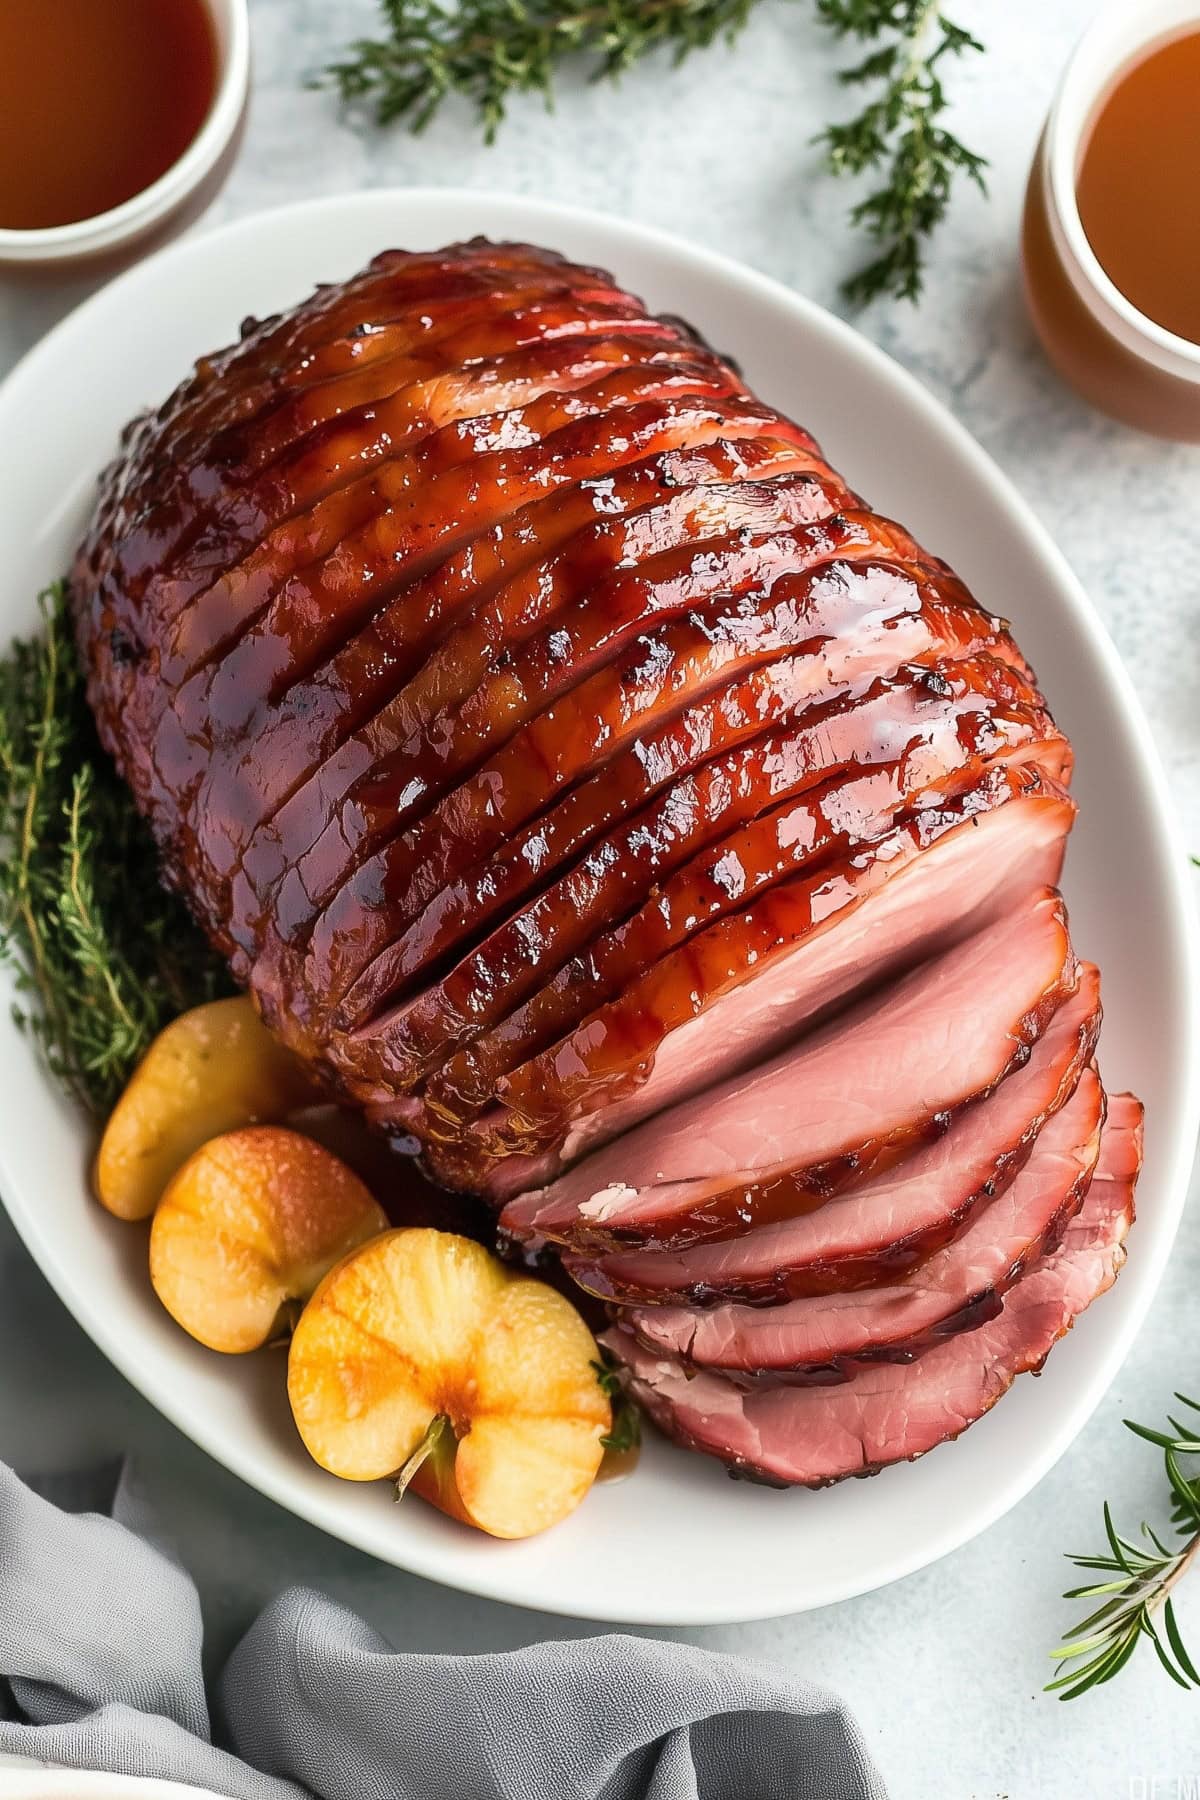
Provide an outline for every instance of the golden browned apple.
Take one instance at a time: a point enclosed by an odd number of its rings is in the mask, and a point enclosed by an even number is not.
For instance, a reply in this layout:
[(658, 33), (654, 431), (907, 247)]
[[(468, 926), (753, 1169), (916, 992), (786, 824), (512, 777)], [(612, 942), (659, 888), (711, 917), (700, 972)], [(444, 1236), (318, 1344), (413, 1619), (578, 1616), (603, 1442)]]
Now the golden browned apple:
[(154, 1215), (150, 1241), (150, 1272), (154, 1289), (171, 1315), (199, 1342), (223, 1352), (247, 1352), (283, 1334), (327, 1271), (345, 1255), (385, 1229), (388, 1220), (365, 1186), (338, 1158), (308, 1138), (279, 1126), (256, 1126), (225, 1133), (195, 1152), (171, 1180)]
[(363, 1482), (390, 1476), (456, 1518), (500, 1538), (529, 1537), (562, 1519), (580, 1503), (596, 1477), (612, 1421), (609, 1402), (597, 1379), (598, 1347), (576, 1309), (556, 1290), (510, 1269), (479, 1244), (454, 1234), (405, 1228), (379, 1236), (332, 1270), (309, 1301), (295, 1330), (289, 1357), (289, 1398), (300, 1434), (313, 1459), (339, 1477)]
[(239, 1126), (279, 1121), (318, 1098), (311, 1073), (264, 1027), (248, 997), (238, 997), (209, 1003), (180, 1015), (152, 1043), (109, 1119), (95, 1164), (94, 1186), (101, 1203), (116, 1216), (131, 1221), (152, 1214), (169, 1180), (191, 1153), (215, 1136)]

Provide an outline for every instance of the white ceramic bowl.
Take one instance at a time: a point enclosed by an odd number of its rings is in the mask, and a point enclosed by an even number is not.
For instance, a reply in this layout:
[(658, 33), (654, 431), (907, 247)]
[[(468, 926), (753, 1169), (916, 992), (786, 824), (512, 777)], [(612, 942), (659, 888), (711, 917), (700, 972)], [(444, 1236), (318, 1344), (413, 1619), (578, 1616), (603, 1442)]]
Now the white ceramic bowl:
[(241, 121), (249, 85), (250, 44), (247, 0), (205, 0), (212, 21), (217, 57), (216, 88), (207, 118), (185, 151), (154, 183), (113, 209), (70, 224), (36, 229), (0, 228), (0, 264), (62, 264), (116, 251), (147, 235), (199, 192), (231, 145)]
[(1146, 1313), (1170, 1248), (1183, 1202), (1199, 1103), (1189, 902), (1151, 739), (1110, 641), (1048, 535), (982, 451), (911, 377), (847, 327), (773, 282), (700, 249), (620, 221), (515, 198), (428, 189), (309, 202), (178, 243), (121, 278), (52, 332), (0, 390), (0, 547), (5, 631), (32, 625), (36, 590), (64, 569), (121, 424), (141, 406), (157, 403), (199, 354), (231, 339), (246, 312), (268, 313), (353, 270), (385, 245), (430, 246), (479, 233), (533, 239), (610, 268), (657, 308), (683, 314), (739, 360), (759, 390), (814, 428), (852, 484), (956, 564), (988, 607), (1010, 616), (1077, 748), (1080, 817), (1065, 883), (1080, 951), (1103, 964), (1106, 1023), (1101, 1057), (1110, 1086), (1135, 1086), (1147, 1103), (1147, 1153), (1128, 1265), (1118, 1284), (1055, 1351), (1041, 1380), (1026, 1379), (959, 1443), (877, 1477), (812, 1494), (775, 1492), (729, 1481), (716, 1464), (653, 1440), (632, 1480), (597, 1490), (565, 1525), (526, 1543), (502, 1544), (468, 1532), (415, 1502), (396, 1508), (385, 1485), (340, 1484), (306, 1460), (288, 1416), (278, 1357), (218, 1358), (187, 1339), (158, 1307), (147, 1284), (145, 1231), (109, 1219), (87, 1195), (88, 1136), (12, 1025), (0, 991), (0, 1186), (16, 1226), (63, 1301), (127, 1377), (199, 1444), (283, 1506), (381, 1558), (449, 1584), (546, 1610), (618, 1621), (690, 1624), (773, 1615), (831, 1602), (910, 1572), (967, 1540), (1020, 1500), (1070, 1442), (1110, 1382)]

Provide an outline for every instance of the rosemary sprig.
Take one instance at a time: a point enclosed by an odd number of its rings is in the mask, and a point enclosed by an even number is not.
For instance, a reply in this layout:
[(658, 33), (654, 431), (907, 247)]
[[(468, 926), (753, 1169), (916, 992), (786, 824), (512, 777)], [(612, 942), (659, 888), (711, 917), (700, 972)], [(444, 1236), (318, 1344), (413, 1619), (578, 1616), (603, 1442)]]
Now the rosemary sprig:
[[(1103, 1512), (1109, 1555), (1070, 1557), (1075, 1566), (1097, 1573), (1104, 1579), (1066, 1592), (1064, 1599), (1100, 1600), (1100, 1605), (1067, 1634), (1064, 1644), (1051, 1654), (1063, 1665), (1063, 1672), (1046, 1687), (1069, 1700), (1114, 1677), (1128, 1662), (1143, 1639), (1151, 1643), (1166, 1673), (1182, 1688), (1200, 1687), (1200, 1676), (1182, 1640), (1172, 1601), (1172, 1591), (1200, 1556), (1200, 1479), (1186, 1475), (1179, 1458), (1200, 1455), (1200, 1434), (1171, 1417), (1169, 1434), (1125, 1420), (1131, 1432), (1162, 1449), (1172, 1500), (1172, 1521), (1185, 1542), (1177, 1549), (1165, 1544), (1148, 1523), (1142, 1523), (1140, 1543), (1117, 1532), (1107, 1502)], [(1177, 1393), (1179, 1402), (1200, 1414), (1200, 1402)]]
[(945, 217), (956, 175), (963, 174), (984, 194), (986, 160), (969, 149), (940, 121), (948, 103), (941, 70), (946, 59), (984, 50), (973, 34), (948, 20), (937, 0), (816, 0), (819, 17), (839, 37), (884, 41), (839, 77), (844, 84), (877, 90), (853, 119), (828, 126), (815, 141), (824, 146), (829, 170), (838, 177), (878, 172), (882, 183), (851, 209), (851, 219), (879, 245), (878, 254), (844, 283), (843, 291), (853, 303), (864, 304), (884, 293), (916, 301), (923, 282), (922, 245)]
[[(488, 143), (493, 140), (512, 96), (525, 92), (540, 93), (550, 107), (557, 68), (573, 56), (590, 60), (592, 79), (615, 78), (655, 50), (668, 49), (676, 64), (719, 39), (732, 44), (759, 0), (380, 0), (384, 33), (358, 40), (314, 78), (314, 85), (333, 87), (347, 107), (366, 111), (380, 126), (401, 122), (417, 133), (426, 128), (450, 94), (462, 96), (473, 106)], [(837, 37), (877, 43), (864, 60), (840, 75), (845, 84), (879, 88), (855, 119), (829, 126), (819, 137), (831, 172), (841, 176), (879, 171), (883, 183), (852, 209), (852, 221), (878, 243), (879, 254), (844, 285), (848, 299), (858, 304), (884, 293), (915, 300), (922, 285), (922, 243), (944, 217), (955, 177), (962, 172), (983, 191), (985, 159), (968, 149), (939, 121), (947, 106), (942, 70), (946, 60), (983, 47), (971, 34), (946, 18), (936, 0), (815, 0), (818, 19)]]
[(155, 846), (125, 787), (101, 749), (87, 705), (62, 583), (41, 595), (42, 633), (14, 643), (0, 663), (0, 956), (16, 965), (23, 1003), (16, 1015), (36, 1036), (51, 1072), (91, 1113), (104, 1114), (157, 1030), (181, 1009), (231, 989), (227, 975), (178, 898), (161, 887)]

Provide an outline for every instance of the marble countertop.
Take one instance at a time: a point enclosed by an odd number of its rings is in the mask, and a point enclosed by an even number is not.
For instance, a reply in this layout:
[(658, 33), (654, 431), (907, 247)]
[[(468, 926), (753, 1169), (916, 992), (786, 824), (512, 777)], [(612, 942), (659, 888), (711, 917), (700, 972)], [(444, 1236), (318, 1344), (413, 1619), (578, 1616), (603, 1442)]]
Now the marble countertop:
[[(1168, 1800), (1200, 1790), (1200, 1699), (1174, 1689), (1147, 1654), (1112, 1687), (1067, 1708), (1041, 1693), (1046, 1655), (1069, 1616), (1058, 1595), (1067, 1573), (1061, 1551), (1095, 1541), (1104, 1496), (1127, 1522), (1163, 1514), (1160, 1464), (1121, 1429), (1122, 1417), (1160, 1418), (1176, 1385), (1197, 1385), (1200, 1214), (1193, 1208), (1144, 1334), (1091, 1424), (1038, 1489), (984, 1536), (938, 1565), (887, 1589), (818, 1614), (675, 1635), (779, 1662), (840, 1689), (858, 1714), (895, 1799)], [(667, 227), (748, 262), (835, 309), (852, 247), (842, 223), (846, 197), (819, 174), (808, 139), (839, 104), (830, 50), (808, 6), (764, 0), (739, 46), (708, 52), (674, 75), (659, 66), (634, 71), (618, 88), (566, 85), (552, 117), (533, 99), (518, 105), (494, 148), (484, 149), (463, 113), (450, 109), (422, 139), (353, 131), (339, 122), (329, 96), (305, 90), (302, 77), (374, 18), (370, 0), (251, 0), (256, 80), (248, 129), (234, 173), (205, 224), (316, 193), (387, 184), (457, 184), (538, 194)], [(1160, 744), (1189, 844), (1200, 845), (1200, 451), (1160, 445), (1098, 418), (1061, 387), (1039, 356), (1019, 301), (1015, 251), (1022, 186), (1058, 70), (1095, 0), (1008, 0), (1003, 8), (962, 0), (954, 14), (989, 40), (989, 54), (954, 73), (971, 142), (991, 158), (991, 200), (961, 199), (933, 249), (927, 294), (918, 308), (879, 302), (856, 323), (922, 380), (976, 435), (1044, 519), (1091, 592), (1127, 662)], [(213, 1654), (225, 1647), (265, 1597), (290, 1581), (317, 1583), (366, 1613), (396, 1645), (454, 1650), (498, 1648), (596, 1629), (459, 1595), (379, 1566), (291, 1518), (210, 1462), (134, 1393), (81, 1334), (0, 1219), (0, 1457), (22, 1467), (61, 1465), (129, 1449), (202, 1588)], [(88, 281), (19, 287), (0, 278), (0, 372), (83, 293)], [(1200, 1575), (1180, 1596), (1180, 1619), (1200, 1643)]]

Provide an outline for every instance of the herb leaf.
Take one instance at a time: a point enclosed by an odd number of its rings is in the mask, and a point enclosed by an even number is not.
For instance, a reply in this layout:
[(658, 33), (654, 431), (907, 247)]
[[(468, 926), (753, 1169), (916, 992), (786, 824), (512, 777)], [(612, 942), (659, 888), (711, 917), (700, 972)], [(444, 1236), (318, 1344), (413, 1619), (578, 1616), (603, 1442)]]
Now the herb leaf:
[(890, 39), (840, 75), (844, 85), (878, 89), (853, 119), (828, 126), (815, 141), (825, 148), (827, 166), (836, 177), (878, 173), (881, 184), (853, 207), (850, 219), (878, 244), (878, 253), (844, 283), (843, 290), (850, 302), (862, 305), (883, 294), (916, 301), (923, 284), (923, 243), (944, 219), (956, 177), (963, 174), (984, 194), (986, 160), (969, 149), (940, 121), (948, 103), (941, 68), (946, 58), (984, 50), (981, 42), (947, 18), (936, 0), (816, 0), (819, 17), (837, 37), (869, 40), (890, 34)]
[(596, 1373), (599, 1386), (610, 1401), (613, 1419), (612, 1430), (600, 1439), (603, 1449), (618, 1453), (635, 1450), (641, 1442), (641, 1416), (638, 1408), (627, 1392), (615, 1362), (606, 1351), (602, 1351), (603, 1361), (593, 1361), (592, 1366)]
[(101, 748), (87, 703), (69, 619), (65, 587), (61, 582), (40, 595), (42, 634), (15, 642), (0, 662), (0, 957), (18, 967), (19, 1018), (35, 1035), (51, 1073), (94, 1115), (108, 1111), (153, 1037), (180, 1010), (234, 990), (221, 959), (208, 946), (181, 900), (161, 886), (156, 847), (125, 786)]
[(354, 42), (344, 57), (315, 76), (314, 86), (333, 86), (346, 104), (366, 107), (380, 126), (402, 121), (415, 133), (425, 129), (450, 93), (461, 95), (473, 105), (488, 142), (493, 140), (511, 97), (522, 92), (539, 92), (551, 106), (553, 78), (561, 62), (577, 54), (591, 59), (593, 79), (614, 78), (655, 49), (668, 47), (676, 64), (721, 37), (730, 42), (744, 26), (756, 0), (456, 0), (380, 0), (386, 35)]
[[(1182, 1688), (1200, 1687), (1200, 1677), (1183, 1641), (1171, 1600), (1172, 1590), (1200, 1557), (1200, 1478), (1186, 1476), (1178, 1458), (1200, 1454), (1200, 1434), (1172, 1420), (1175, 1436), (1126, 1421), (1132, 1433), (1162, 1449), (1173, 1505), (1173, 1521), (1186, 1542), (1172, 1551), (1147, 1523), (1141, 1526), (1141, 1541), (1127, 1539), (1117, 1531), (1106, 1503), (1103, 1518), (1110, 1555), (1070, 1557), (1075, 1565), (1108, 1578), (1067, 1592), (1063, 1598), (1100, 1600), (1100, 1606), (1067, 1634), (1064, 1643), (1051, 1654), (1064, 1671), (1046, 1687), (1071, 1700), (1119, 1673), (1144, 1637), (1151, 1643), (1165, 1672)], [(1177, 1395), (1182, 1404), (1200, 1413), (1200, 1402)], [(1165, 1642), (1154, 1621), (1160, 1613)]]
[[(363, 111), (382, 127), (398, 122), (422, 132), (451, 94), (470, 102), (488, 142), (492, 142), (514, 94), (537, 92), (551, 108), (554, 80), (562, 63), (578, 55), (590, 62), (592, 79), (615, 78), (656, 50), (669, 50), (675, 65), (718, 40), (733, 43), (759, 0), (380, 0), (384, 29), (380, 37), (359, 39), (313, 78), (312, 86), (333, 88), (350, 110)], [(964, 175), (983, 192), (985, 160), (960, 142), (940, 120), (948, 104), (941, 70), (946, 60), (983, 49), (974, 35), (946, 18), (937, 0), (815, 0), (817, 18), (837, 37), (880, 43), (840, 76), (844, 85), (877, 89), (856, 118), (828, 126), (815, 141), (824, 146), (828, 169), (837, 176), (878, 172), (882, 183), (852, 209), (851, 220), (878, 245), (878, 254), (844, 284), (846, 297), (859, 304), (884, 293), (915, 300), (922, 286), (922, 243), (944, 218), (956, 176)]]

